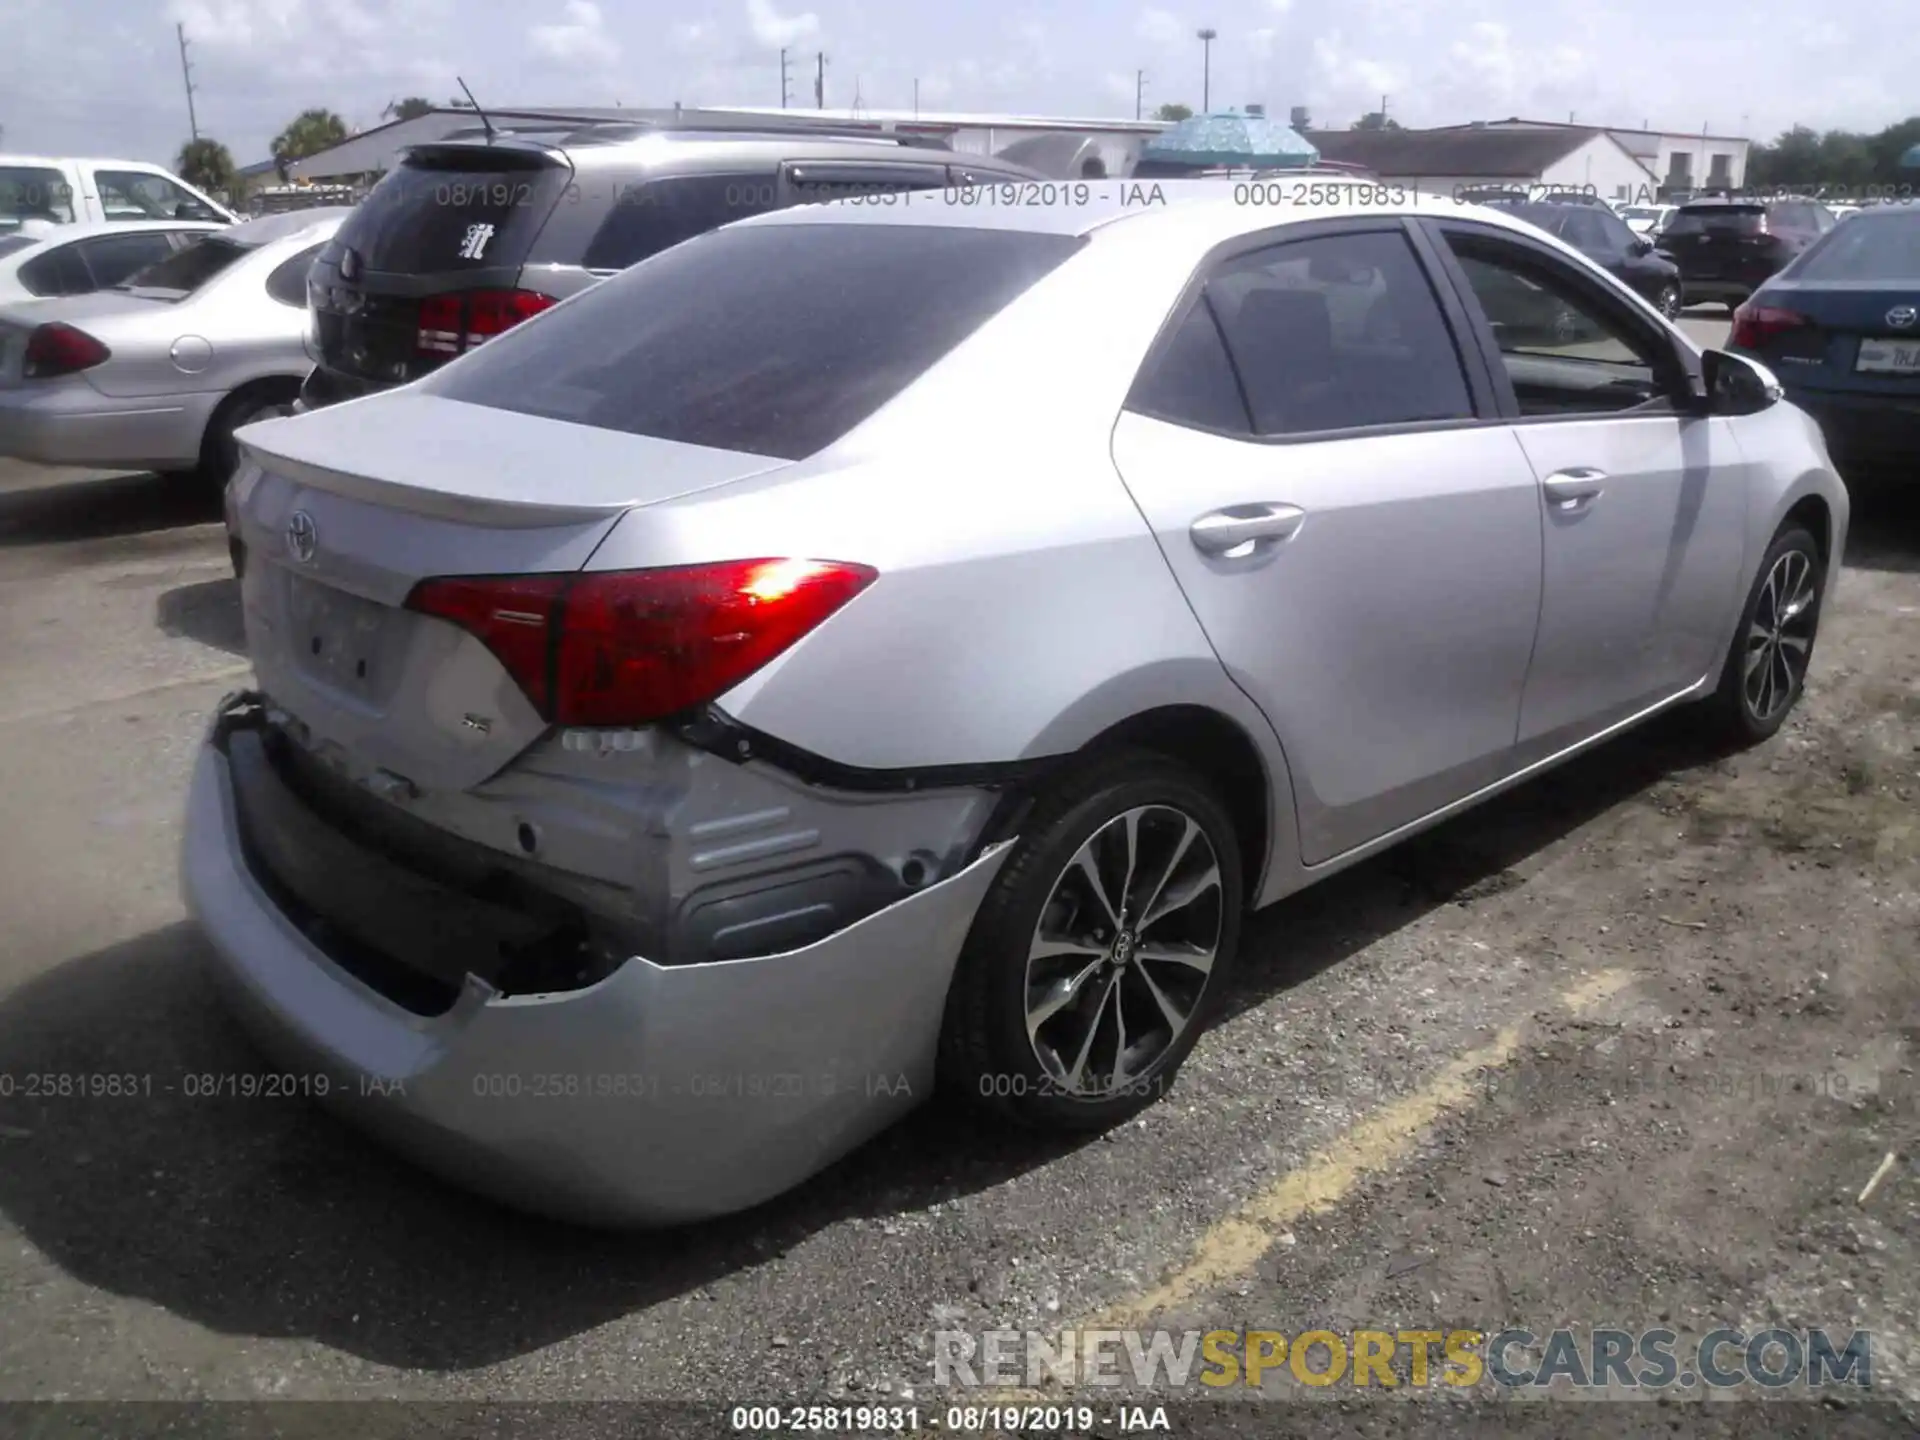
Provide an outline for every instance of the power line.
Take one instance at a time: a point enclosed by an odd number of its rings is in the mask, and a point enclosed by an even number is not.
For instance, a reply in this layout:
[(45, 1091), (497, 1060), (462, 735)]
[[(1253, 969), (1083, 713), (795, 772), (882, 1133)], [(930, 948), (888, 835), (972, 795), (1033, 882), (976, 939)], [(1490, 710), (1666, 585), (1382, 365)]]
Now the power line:
[(191, 77), (191, 67), (187, 58), (188, 42), (184, 32), (184, 23), (177, 23), (176, 29), (184, 83), (189, 111), (191, 137), (195, 142), (199, 139), (194, 101), (194, 87)]

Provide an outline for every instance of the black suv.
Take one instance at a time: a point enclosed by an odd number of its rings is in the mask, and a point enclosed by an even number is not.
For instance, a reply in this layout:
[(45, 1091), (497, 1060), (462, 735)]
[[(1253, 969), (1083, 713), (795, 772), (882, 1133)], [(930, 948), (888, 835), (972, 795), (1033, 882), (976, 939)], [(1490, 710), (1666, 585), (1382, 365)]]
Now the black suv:
[(314, 366), (300, 394), (307, 410), (413, 381), (490, 337), (604, 278), (684, 240), (755, 213), (839, 197), (1039, 179), (1035, 172), (1008, 162), (959, 154), (890, 136), (816, 130), (695, 131), (616, 122), (543, 137), (526, 133), (459, 138), (413, 147), (370, 193), (319, 255), (308, 277)]
[(1724, 302), (1730, 312), (1838, 222), (1824, 205), (1809, 199), (1723, 199), (1692, 201), (1680, 207), (1661, 234), (1660, 242), (1679, 265), (1688, 300)]
[(1549, 232), (1619, 278), (1671, 319), (1681, 314), (1685, 289), (1678, 265), (1651, 240), (1638, 235), (1609, 208), (1577, 204), (1532, 204), (1503, 207), (1511, 214)]

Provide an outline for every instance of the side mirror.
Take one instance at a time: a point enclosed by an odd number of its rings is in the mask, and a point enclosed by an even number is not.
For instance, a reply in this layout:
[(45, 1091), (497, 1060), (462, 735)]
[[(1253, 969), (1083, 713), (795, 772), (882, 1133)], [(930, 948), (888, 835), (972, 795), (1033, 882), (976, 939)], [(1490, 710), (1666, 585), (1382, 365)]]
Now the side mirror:
[(1735, 416), (1759, 413), (1784, 399), (1784, 389), (1770, 370), (1755, 361), (1722, 350), (1707, 350), (1701, 359), (1705, 392), (1704, 408), (1709, 415)]
[(1652, 239), (1645, 236), (1637, 236), (1634, 241), (1630, 252), (1637, 256), (1645, 256), (1654, 252), (1655, 248), (1655, 243)]

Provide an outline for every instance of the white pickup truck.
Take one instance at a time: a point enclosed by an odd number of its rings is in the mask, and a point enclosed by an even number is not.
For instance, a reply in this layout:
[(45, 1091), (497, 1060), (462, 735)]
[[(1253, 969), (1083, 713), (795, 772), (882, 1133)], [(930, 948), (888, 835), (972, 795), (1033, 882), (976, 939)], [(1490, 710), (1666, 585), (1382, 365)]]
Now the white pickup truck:
[(22, 234), (45, 238), (60, 225), (138, 220), (186, 220), (231, 223), (237, 218), (230, 210), (159, 166), (137, 161), (0, 154), (0, 236)]

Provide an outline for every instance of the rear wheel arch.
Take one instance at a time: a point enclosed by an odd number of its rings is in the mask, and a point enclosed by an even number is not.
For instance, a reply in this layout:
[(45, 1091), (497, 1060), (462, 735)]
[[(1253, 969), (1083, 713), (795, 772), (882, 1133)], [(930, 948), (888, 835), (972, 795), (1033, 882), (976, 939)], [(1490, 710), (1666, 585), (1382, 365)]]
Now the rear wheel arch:
[(1148, 750), (1187, 767), (1213, 787), (1233, 822), (1250, 902), (1259, 895), (1274, 847), (1273, 776), (1256, 743), (1239, 723), (1217, 710), (1197, 705), (1167, 705), (1137, 714), (1096, 735), (1081, 748), (1081, 756), (1091, 759), (1122, 750)]
[(275, 375), (249, 381), (236, 388), (221, 401), (209, 418), (202, 438), (199, 474), (210, 482), (224, 487), (231, 474), (223, 473), (223, 451), (228, 448), (235, 419), (250, 408), (259, 405), (292, 405), (299, 397), (303, 379), (297, 376)]

